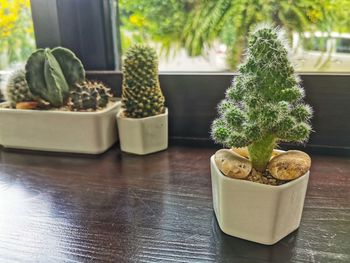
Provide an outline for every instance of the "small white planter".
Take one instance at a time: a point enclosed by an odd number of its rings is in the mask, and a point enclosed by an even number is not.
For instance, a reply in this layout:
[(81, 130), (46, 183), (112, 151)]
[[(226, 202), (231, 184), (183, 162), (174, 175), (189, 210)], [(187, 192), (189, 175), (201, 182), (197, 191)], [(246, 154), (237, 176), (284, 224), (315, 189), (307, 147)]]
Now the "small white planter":
[(54, 110), (23, 110), (4, 108), (7, 103), (0, 103), (0, 144), (7, 148), (12, 148), (47, 151), (98, 154), (104, 152), (116, 142), (117, 136), (115, 115), (119, 110), (121, 104), (119, 100), (103, 110), (95, 112), (74, 112)]
[(223, 175), (217, 167), (215, 163), (214, 156), (210, 158), (213, 201), (214, 210), (219, 225), (222, 231), (226, 234), (263, 244), (272, 245), (295, 230), (299, 227), (306, 193), (309, 176), (309, 172), (299, 178), (279, 186), (266, 185), (243, 180), (229, 178)]
[(122, 116), (123, 112), (121, 109), (119, 113), (118, 112), (117, 119), (121, 150), (125, 152), (142, 155), (151, 153), (156, 152), (167, 149), (168, 145), (168, 110), (166, 109), (165, 113), (159, 115), (143, 118), (127, 118)]

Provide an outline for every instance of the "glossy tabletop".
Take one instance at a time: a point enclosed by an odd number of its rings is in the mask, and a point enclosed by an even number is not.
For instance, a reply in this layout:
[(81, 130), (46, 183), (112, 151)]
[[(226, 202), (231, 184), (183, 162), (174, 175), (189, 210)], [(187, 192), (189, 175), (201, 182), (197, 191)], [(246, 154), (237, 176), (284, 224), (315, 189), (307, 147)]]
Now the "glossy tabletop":
[(225, 235), (220, 231), (213, 212), (212, 205), (209, 158), (216, 149), (172, 146), (166, 151), (146, 156), (137, 156), (121, 153), (116, 146), (104, 154), (96, 157), (90, 156), (42, 153), (36, 152), (18, 152), (0, 150), (0, 262), (244, 262), (350, 262), (350, 157), (312, 156), (313, 164), (302, 220), (300, 228), (275, 245), (271, 246), (261, 245)]

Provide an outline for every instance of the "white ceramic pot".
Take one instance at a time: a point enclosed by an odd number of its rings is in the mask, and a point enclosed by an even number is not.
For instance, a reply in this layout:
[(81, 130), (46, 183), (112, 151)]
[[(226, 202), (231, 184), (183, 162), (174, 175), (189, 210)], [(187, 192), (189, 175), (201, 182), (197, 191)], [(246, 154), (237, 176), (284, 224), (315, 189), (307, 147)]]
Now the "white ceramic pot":
[(282, 185), (278, 186), (265, 185), (244, 180), (234, 179), (224, 176), (217, 167), (213, 155), (210, 159), (213, 203), (215, 214), (219, 225), (222, 231), (226, 234), (262, 244), (271, 245), (275, 243), (295, 230), (299, 227), (306, 193), (309, 176), (309, 172), (298, 178)]
[(121, 150), (125, 152), (142, 155), (156, 152), (167, 149), (168, 145), (168, 110), (166, 109), (165, 113), (159, 115), (143, 118), (127, 118), (122, 116), (123, 112), (122, 110), (118, 113), (117, 118), (118, 127), (120, 142)]
[(115, 128), (116, 123), (115, 116), (119, 110), (121, 104), (119, 100), (112, 105), (103, 110), (95, 112), (75, 112), (52, 110), (23, 110), (4, 108), (5, 103), (0, 104), (0, 144), (7, 148), (12, 148), (47, 151), (98, 154), (104, 152), (116, 142), (117, 138), (117, 132)]

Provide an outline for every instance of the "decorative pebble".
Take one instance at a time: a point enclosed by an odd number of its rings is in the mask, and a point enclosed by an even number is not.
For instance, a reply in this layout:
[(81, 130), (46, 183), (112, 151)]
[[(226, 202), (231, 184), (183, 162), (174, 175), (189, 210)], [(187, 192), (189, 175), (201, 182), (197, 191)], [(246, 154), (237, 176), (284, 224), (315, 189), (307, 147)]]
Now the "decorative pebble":
[(246, 178), (249, 174), (252, 168), (251, 162), (245, 158), (228, 149), (220, 149), (222, 150), (218, 150), (215, 154), (215, 162), (219, 170), (226, 176), (233, 178), (241, 179)]
[(311, 158), (305, 152), (295, 150), (291, 150), (280, 154), (272, 158), (268, 165), (268, 169), (272, 176), (280, 180), (292, 180), (297, 178), (303, 175), (310, 169), (311, 165)]
[(34, 101), (31, 101), (27, 102), (20, 102), (16, 104), (16, 109), (36, 109), (38, 106), (38, 102)]
[(248, 149), (247, 147), (242, 147), (240, 148), (231, 148), (230, 150), (239, 155), (246, 158), (249, 158), (249, 154)]
[[(249, 154), (248, 149), (247, 147), (235, 148), (234, 147), (230, 149), (232, 151), (248, 159), (249, 159)], [(273, 150), (271, 158), (273, 158), (275, 156), (280, 154), (281, 152), (277, 150)]]

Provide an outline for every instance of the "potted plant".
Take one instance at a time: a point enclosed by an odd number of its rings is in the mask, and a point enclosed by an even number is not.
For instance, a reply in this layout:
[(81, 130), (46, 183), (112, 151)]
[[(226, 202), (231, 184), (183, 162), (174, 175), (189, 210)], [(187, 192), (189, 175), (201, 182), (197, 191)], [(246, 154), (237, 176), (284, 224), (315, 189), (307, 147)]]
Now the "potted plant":
[(121, 109), (117, 116), (120, 143), (122, 151), (142, 155), (164, 150), (168, 147), (168, 112), (164, 105), (164, 97), (160, 88), (158, 76), (158, 60), (157, 55), (154, 49), (150, 47), (141, 45), (135, 45), (127, 51), (123, 66), (122, 103)]
[(239, 68), (239, 75), (235, 77), (232, 86), (227, 90), (225, 99), (218, 106), (219, 118), (213, 122), (211, 133), (214, 140), (230, 149), (219, 150), (210, 160), (214, 211), (219, 225), (222, 231), (230, 235), (264, 244), (273, 244), (281, 239), (299, 227), (307, 186), (311, 161), (308, 155), (299, 151), (289, 151), (285, 152), (274, 150), (280, 141), (297, 142), (305, 142), (311, 130), (309, 123), (312, 114), (312, 110), (308, 105), (303, 103), (304, 92), (288, 58), (288, 50), (281, 31), (267, 26), (263, 26), (256, 29), (252, 34), (249, 41), (245, 61)]
[(73, 52), (65, 48), (58, 47), (53, 49), (37, 49), (28, 59), (24, 69), (15, 70), (8, 80), (4, 91), (7, 102), (0, 104), (0, 143), (3, 147), (36, 150), (95, 154), (103, 152), (116, 142), (117, 136), (115, 129), (115, 114), (119, 111), (120, 103), (113, 98), (110, 89), (100, 82), (86, 80), (83, 65)]

